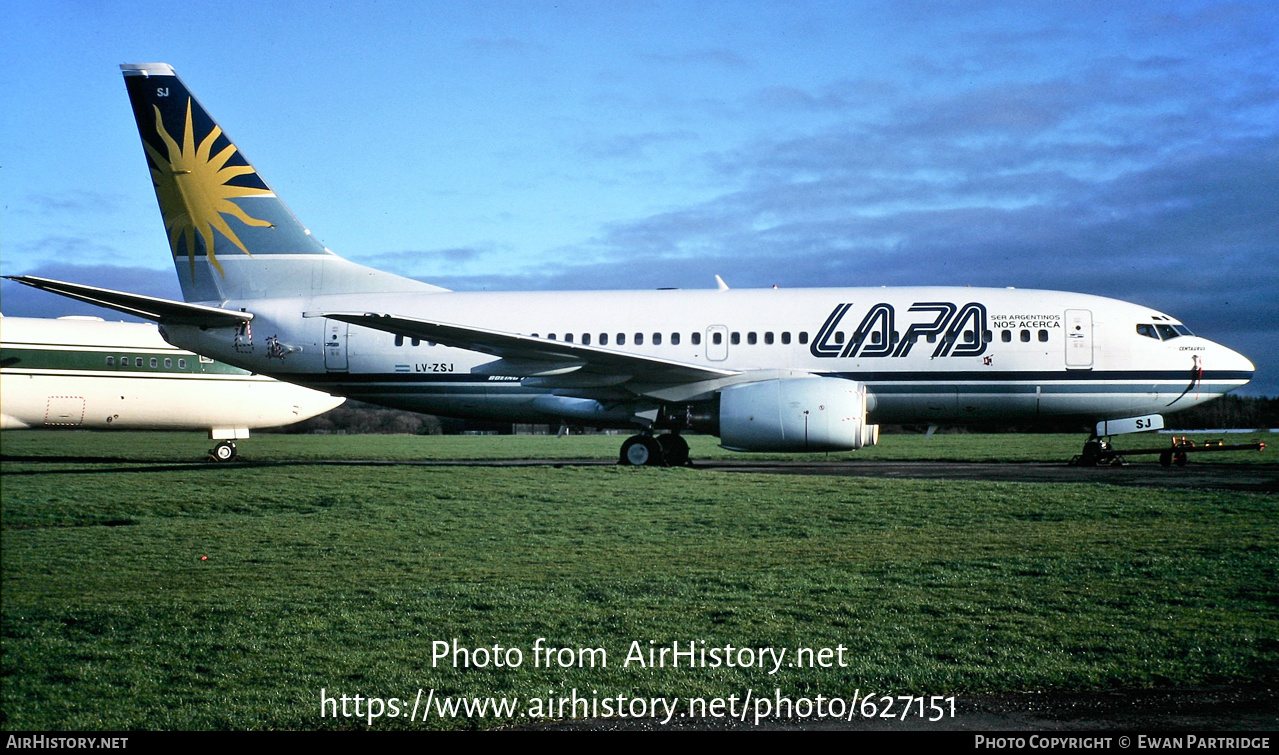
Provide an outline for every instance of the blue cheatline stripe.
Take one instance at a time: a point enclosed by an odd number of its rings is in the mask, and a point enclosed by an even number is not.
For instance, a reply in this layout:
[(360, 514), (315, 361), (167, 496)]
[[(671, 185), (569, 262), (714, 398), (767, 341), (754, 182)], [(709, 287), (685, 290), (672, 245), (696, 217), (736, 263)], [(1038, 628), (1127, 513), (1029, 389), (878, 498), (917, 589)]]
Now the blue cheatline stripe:
[[(881, 371), (825, 373), (830, 377), (836, 377), (870, 383), (893, 382), (926, 382), (933, 383), (1062, 381), (1095, 382), (1130, 381), (1158, 381), (1187, 383), (1192, 377), (1189, 370), (1151, 370), (1123, 371), (1059, 370), (1055, 371), (942, 371), (925, 373), (906, 371)], [(1251, 380), (1254, 373), (1250, 371), (1204, 371), (1202, 381), (1220, 381)]]
[[(1032, 393), (1037, 384), (1051, 383), (1102, 384), (1122, 391), (1125, 387), (1145, 391), (1152, 385), (1176, 385), (1179, 391), (1192, 379), (1187, 370), (1165, 371), (1061, 371), (993, 372), (977, 371), (924, 373), (903, 371), (889, 372), (852, 372), (826, 373), (827, 377), (859, 381), (881, 387), (885, 384), (914, 383), (926, 388), (942, 385), (976, 384), (987, 385), (1000, 390), (1015, 390), (1027, 387)], [(387, 373), (331, 373), (322, 375), (305, 373), (275, 373), (279, 378), (287, 381), (331, 385), (373, 383), (471, 383), (486, 385), (518, 384), (517, 380), (489, 380), (485, 377), (466, 373)], [(1200, 385), (1223, 384), (1251, 380), (1253, 373), (1249, 371), (1204, 371)], [(1136, 381), (1139, 385), (1125, 386), (1121, 381)]]

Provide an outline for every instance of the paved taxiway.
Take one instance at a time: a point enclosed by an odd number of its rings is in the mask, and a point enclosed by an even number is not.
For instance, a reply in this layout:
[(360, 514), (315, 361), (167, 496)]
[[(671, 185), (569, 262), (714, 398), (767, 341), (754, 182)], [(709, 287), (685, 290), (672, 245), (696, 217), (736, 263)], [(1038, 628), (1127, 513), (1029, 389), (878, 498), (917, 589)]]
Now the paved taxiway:
[[(698, 471), (914, 479), (1047, 483), (1085, 483), (1174, 488), (1234, 490), (1279, 494), (1279, 464), (1190, 463), (1185, 467), (1163, 467), (1155, 462), (1139, 462), (1117, 467), (1071, 467), (1064, 463), (916, 461), (762, 461), (737, 459), (695, 462), (692, 467)], [(615, 466), (615, 462), (599, 459), (433, 460), (330, 460), (254, 461), (250, 457), (226, 464), (227, 468), (250, 466), (425, 466), (478, 468), (489, 467), (560, 467)], [(204, 461), (154, 463), (118, 457), (44, 457), (3, 455), (0, 461), (33, 463), (138, 465), (112, 471), (153, 471), (188, 467), (193, 464), (206, 465)], [(89, 473), (100, 470), (58, 470), (66, 474)], [(39, 470), (6, 472), (13, 475), (49, 472)]]

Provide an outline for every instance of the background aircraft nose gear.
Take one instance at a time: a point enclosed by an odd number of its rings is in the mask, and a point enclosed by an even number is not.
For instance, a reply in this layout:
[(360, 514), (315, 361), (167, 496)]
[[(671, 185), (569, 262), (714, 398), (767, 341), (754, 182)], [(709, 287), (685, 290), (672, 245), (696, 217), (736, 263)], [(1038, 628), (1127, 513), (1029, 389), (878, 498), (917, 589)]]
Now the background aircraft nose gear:
[(218, 444), (209, 451), (209, 455), (212, 460), (219, 461), (230, 461), (236, 458), (238, 451), (234, 443), (225, 441)]

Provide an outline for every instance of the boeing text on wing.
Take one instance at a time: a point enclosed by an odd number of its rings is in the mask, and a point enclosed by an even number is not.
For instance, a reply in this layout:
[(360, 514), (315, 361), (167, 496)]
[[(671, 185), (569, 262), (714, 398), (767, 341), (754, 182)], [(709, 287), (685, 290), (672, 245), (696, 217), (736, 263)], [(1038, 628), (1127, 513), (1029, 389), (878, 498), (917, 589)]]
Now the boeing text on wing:
[(450, 416), (637, 429), (622, 447), (621, 461), (634, 464), (686, 462), (685, 430), (714, 433), (732, 450), (852, 450), (875, 442), (877, 424), (1061, 417), (1101, 420), (1138, 419), (1143, 429), (1162, 425), (1161, 415), (1191, 407), (1247, 383), (1255, 367), (1240, 354), (1194, 335), (1175, 318), (1140, 305), (1084, 294), (1047, 291), (937, 287), (849, 289), (460, 293), (349, 263), (315, 241), (165, 63), (122, 66), (186, 304), (29, 277), (19, 278), (30, 285), (156, 318), (170, 342), (256, 372), (373, 403)]

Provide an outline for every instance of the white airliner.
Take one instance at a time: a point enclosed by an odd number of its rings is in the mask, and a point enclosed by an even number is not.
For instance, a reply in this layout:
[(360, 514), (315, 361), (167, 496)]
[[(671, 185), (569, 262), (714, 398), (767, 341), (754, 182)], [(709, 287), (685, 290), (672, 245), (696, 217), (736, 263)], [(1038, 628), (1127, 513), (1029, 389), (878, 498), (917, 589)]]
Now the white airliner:
[(251, 428), (272, 427), (300, 421), (339, 406), (345, 399), (282, 382), (179, 349), (162, 340), (154, 324), (106, 322), (99, 318), (70, 317), (53, 319), (0, 317), (0, 430), (39, 428), (90, 428), (99, 429), (208, 430), (211, 439), (220, 440), (211, 455), (222, 461), (236, 456), (234, 440), (248, 437)]
[(1248, 383), (1255, 369), (1249, 359), (1192, 333), (1177, 319), (1144, 306), (1091, 295), (1050, 291), (942, 287), (655, 291), (460, 293), (353, 264), (324, 248), (290, 212), (165, 63), (122, 66), (186, 302), (171, 301), (28, 276), (14, 278), (28, 285), (157, 320), (169, 342), (255, 372), (377, 404), (449, 416), (637, 429), (621, 448), (623, 464), (684, 463), (689, 452), (681, 431), (715, 433), (726, 448), (745, 451), (851, 450), (875, 443), (878, 423), (928, 423), (1073, 417), (1097, 422), (1097, 436), (1162, 428), (1162, 415), (1192, 407)]

